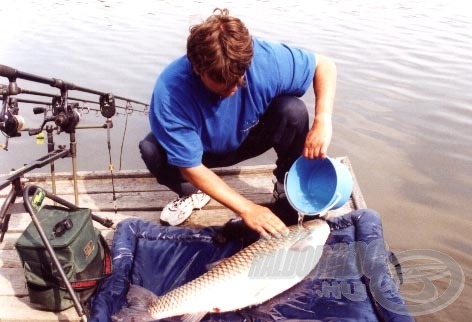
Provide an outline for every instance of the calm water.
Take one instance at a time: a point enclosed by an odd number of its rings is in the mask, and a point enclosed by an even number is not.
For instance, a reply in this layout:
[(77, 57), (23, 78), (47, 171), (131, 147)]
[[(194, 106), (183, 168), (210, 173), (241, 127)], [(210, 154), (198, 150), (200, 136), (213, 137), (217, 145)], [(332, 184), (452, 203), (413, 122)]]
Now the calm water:
[[(442, 253), (459, 265), (466, 277), (465, 286), (459, 298), (460, 289), (447, 300), (441, 297), (448, 287), (447, 271), (432, 297), (448, 303), (438, 306), (439, 311), (417, 318), (426, 321), (466, 321), (472, 290), (472, 272), (471, 247), (472, 221), (470, 214), (472, 187), (472, 13), (466, 1), (435, 0), (421, 1), (376, 1), (372, 0), (292, 1), (78, 1), (29, 1), (2, 1), (0, 8), (0, 63), (37, 75), (60, 78), (82, 86), (147, 102), (156, 77), (168, 62), (183, 54), (189, 25), (210, 14), (214, 7), (228, 7), (231, 13), (243, 19), (254, 36), (281, 41), (328, 55), (336, 60), (339, 74), (334, 123), (334, 136), (330, 150), (332, 156), (349, 156), (368, 205), (381, 213), (387, 242), (394, 252), (427, 249)], [(78, 134), (78, 170), (107, 169), (108, 163), (105, 130), (80, 130)], [(10, 139), (8, 151), (0, 151), (0, 173), (6, 172), (44, 154), (47, 150), (46, 145), (37, 145), (34, 138), (24, 135), (20, 138)], [(143, 168), (137, 147), (138, 140), (149, 130), (146, 116), (137, 112), (128, 117), (121, 164), (124, 169)], [(112, 134), (112, 150), (115, 169), (120, 163), (120, 152), (126, 120), (124, 116), (115, 116)], [(20, 113), (27, 121), (27, 127), (38, 127), (43, 119), (32, 114), (32, 105), (20, 105)], [(101, 124), (104, 120), (93, 113), (82, 118), (81, 124)], [(68, 159), (57, 163), (57, 168), (67, 170), (71, 167)], [(68, 136), (62, 134), (56, 137), (56, 144), (68, 143)], [(274, 161), (268, 155), (252, 162), (265, 163)], [(452, 281), (460, 279), (461, 270), (450, 273)], [(23, 82), (19, 86), (29, 89), (37, 89), (34, 84)], [(313, 95), (305, 95), (306, 104), (313, 105)], [(0, 79), (0, 84), (6, 84), (6, 79)]]

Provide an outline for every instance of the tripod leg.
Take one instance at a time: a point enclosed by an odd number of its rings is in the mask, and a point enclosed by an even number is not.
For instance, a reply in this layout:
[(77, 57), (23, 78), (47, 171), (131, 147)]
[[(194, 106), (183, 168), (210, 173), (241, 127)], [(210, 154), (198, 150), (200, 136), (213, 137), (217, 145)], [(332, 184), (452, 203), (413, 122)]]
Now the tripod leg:
[(78, 192), (77, 175), (77, 145), (75, 135), (75, 130), (74, 130), (70, 132), (70, 147), (72, 163), (72, 168), (73, 180), (74, 190), (75, 206), (79, 206)]
[(10, 205), (14, 203), (16, 198), (16, 191), (14, 187), (12, 187), (0, 210), (0, 224), (1, 230), (0, 228), (1, 233), (0, 238), (0, 243), (3, 242), (4, 236), (5, 234), (8, 230), (8, 226), (11, 214), (8, 212)]
[[(46, 128), (48, 143), (48, 153), (50, 153), (54, 151), (54, 141), (53, 132), (54, 128), (50, 125), (49, 124)], [(51, 162), (50, 165), (51, 180), (52, 188), (52, 193), (56, 195), (56, 181), (55, 170), (55, 166), (54, 162)]]
[(0, 244), (1, 243), (3, 242), (5, 233), (9, 230), (8, 229), (9, 221), (11, 216), (8, 212), (8, 214), (5, 214), (5, 215), (1, 221), (0, 223), (1, 225)]

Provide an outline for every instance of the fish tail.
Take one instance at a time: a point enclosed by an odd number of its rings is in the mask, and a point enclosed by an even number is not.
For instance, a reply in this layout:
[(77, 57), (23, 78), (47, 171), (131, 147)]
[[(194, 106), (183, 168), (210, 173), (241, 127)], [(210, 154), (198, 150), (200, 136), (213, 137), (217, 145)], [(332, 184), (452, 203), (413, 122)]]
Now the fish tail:
[(117, 322), (125, 322), (152, 321), (156, 320), (152, 316), (149, 310), (150, 305), (153, 301), (157, 299), (156, 295), (150, 291), (142, 287), (132, 284), (131, 284), (128, 292), (127, 297), (128, 306), (123, 308), (118, 312), (112, 316), (112, 321)]

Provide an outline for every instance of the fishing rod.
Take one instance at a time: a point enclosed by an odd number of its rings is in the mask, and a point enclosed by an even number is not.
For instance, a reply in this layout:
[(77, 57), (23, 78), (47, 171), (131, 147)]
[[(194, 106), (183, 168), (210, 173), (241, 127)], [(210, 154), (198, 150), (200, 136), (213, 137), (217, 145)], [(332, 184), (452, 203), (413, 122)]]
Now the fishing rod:
[[(57, 94), (36, 91), (24, 89), (16, 86), (15, 91), (18, 92), (12, 95), (24, 94), (38, 96), (54, 98), (58, 96)], [(116, 104), (115, 107), (125, 110), (125, 113), (122, 115), (131, 114), (136, 111), (142, 113), (146, 115), (148, 107), (148, 105), (143, 103), (143, 109), (137, 110), (130, 105), (131, 101), (126, 101), (126, 106)], [(29, 99), (17, 98), (18, 102), (23, 103), (28, 103), (42, 105), (49, 105), (52, 103), (42, 101), (38, 101)], [(99, 104), (99, 102), (88, 99), (68, 96), (70, 101), (75, 101), (85, 103), (95, 104)], [(8, 85), (0, 84), (0, 95), (11, 95), (9, 89)], [(99, 112), (100, 110), (89, 108), (86, 109), (97, 111)], [(0, 97), (0, 101), (1, 99), (3, 102), (3, 97)], [(120, 112), (115, 114), (121, 114)]]
[[(104, 92), (103, 92), (92, 89), (87, 88), (70, 83), (57, 78), (48, 78), (20, 71), (11, 67), (0, 64), (0, 76), (7, 77), (11, 84), (17, 80), (18, 78), (30, 81), (46, 84), (59, 89), (62, 91), (67, 90), (74, 90), (84, 92), (101, 96), (109, 94)], [(147, 107), (149, 104), (132, 99), (120, 96), (115, 96), (115, 98), (133, 103), (139, 104)]]
[[(104, 117), (108, 119), (117, 114), (116, 109), (123, 109), (126, 116), (137, 110), (133, 108), (132, 103), (141, 105), (144, 107), (139, 111), (146, 115), (148, 110), (148, 104), (132, 99), (126, 97), (118, 96), (93, 89), (87, 88), (56, 78), (49, 78), (24, 72), (11, 67), (0, 64), (0, 76), (6, 77), (9, 81), (8, 85), (0, 85), (0, 93), (3, 103), (0, 112), (0, 131), (5, 135), (7, 142), (2, 146), (5, 151), (8, 146), (8, 138), (21, 136), (21, 132), (25, 126), (25, 122), (23, 117), (19, 115), (19, 110), (18, 103), (26, 103), (50, 106), (47, 111), (51, 110), (57, 125), (64, 131), (70, 133), (72, 129), (78, 122), (77, 115), (87, 114), (92, 111), (100, 112)], [(56, 88), (60, 90), (60, 95), (24, 89), (18, 86), (17, 79), (23, 79), (28, 81), (46, 84)], [(87, 93), (99, 96), (98, 102), (93, 100), (68, 96), (70, 90)], [(16, 97), (21, 94), (53, 98), (51, 103), (35, 100)], [(72, 101), (85, 103), (98, 104), (100, 109), (84, 107), (75, 104), (71, 107), (68, 101)], [(115, 100), (121, 100), (125, 101), (125, 106), (117, 104)]]
[[(24, 124), (24, 120), (18, 115), (18, 100), (13, 103), (17, 106), (12, 107), (11, 97), (21, 94), (35, 95), (52, 97), (53, 113), (55, 115), (67, 105), (68, 100), (80, 101), (84, 102), (84, 99), (76, 98), (70, 98), (68, 92), (72, 90), (96, 95), (100, 96), (98, 102), (87, 100), (89, 102), (99, 104), (101, 114), (108, 119), (116, 114), (116, 108), (122, 108), (128, 111), (133, 108), (129, 104), (134, 103), (144, 106), (142, 112), (146, 113), (148, 108), (148, 104), (132, 99), (84, 87), (56, 78), (49, 78), (24, 72), (11, 67), (0, 64), (0, 76), (6, 77), (9, 81), (9, 84), (0, 86), (0, 93), (2, 96), (3, 106), (0, 112), (0, 131), (6, 134), (7, 138), (10, 137), (20, 136), (19, 131)], [(40, 92), (22, 89), (17, 85), (17, 79), (22, 79), (33, 82), (49, 85), (60, 90), (60, 96), (47, 93)], [(126, 107), (120, 106), (115, 103), (115, 99), (126, 101)], [(36, 103), (39, 101), (23, 100), (25, 102), (32, 103)]]
[[(34, 114), (44, 113), (44, 119), (41, 126), (36, 129), (27, 129), (30, 135), (37, 135), (47, 128), (49, 145), (53, 147), (52, 133), (55, 128), (58, 134), (63, 131), (70, 135), (70, 145), (66, 156), (72, 158), (72, 168), (75, 202), (78, 206), (77, 167), (77, 144), (75, 134), (77, 128), (105, 128), (108, 133), (108, 148), (110, 156), (110, 163), (109, 168), (112, 175), (113, 184), (113, 174), (111, 160), (110, 137), (110, 130), (113, 126), (111, 119), (116, 113), (117, 108), (124, 109), (127, 116), (134, 110), (131, 104), (143, 105), (141, 112), (147, 114), (148, 104), (129, 98), (84, 87), (61, 79), (45, 77), (24, 72), (11, 67), (0, 64), (0, 77), (6, 77), (9, 81), (8, 85), (0, 85), (0, 91), (2, 106), (0, 113), (0, 132), (5, 135), (7, 141), (3, 148), (7, 150), (9, 138), (21, 136), (21, 132), (26, 130), (24, 119), (20, 116), (18, 103), (29, 103), (43, 105), (49, 108), (39, 107), (33, 108)], [(101, 115), (106, 118), (106, 125), (78, 127), (81, 109), (78, 102), (98, 104)], [(30, 90), (19, 87), (17, 83), (18, 79), (44, 84), (59, 89), (60, 95)], [(69, 96), (69, 91), (81, 92), (98, 96), (98, 102), (93, 100)], [(17, 97), (21, 94), (35, 96), (47, 97), (51, 98), (51, 103)], [(125, 107), (116, 104), (116, 100), (125, 101)], [(56, 127), (45, 125), (49, 122), (54, 122)], [(48, 160), (52, 167), (55, 160)], [(113, 190), (113, 197), (115, 202), (116, 198)], [(82, 110), (88, 111), (91, 109), (87, 108)]]

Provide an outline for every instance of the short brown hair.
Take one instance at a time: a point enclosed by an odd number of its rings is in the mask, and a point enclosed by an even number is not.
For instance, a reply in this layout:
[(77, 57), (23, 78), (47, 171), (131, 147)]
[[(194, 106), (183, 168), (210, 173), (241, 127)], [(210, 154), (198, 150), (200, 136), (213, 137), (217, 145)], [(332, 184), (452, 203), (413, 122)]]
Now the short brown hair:
[(253, 48), (252, 39), (248, 30), (240, 19), (230, 16), (228, 9), (215, 9), (212, 16), (202, 23), (191, 27), (189, 36), (187, 40), (187, 56), (195, 71), (200, 74), (205, 74), (213, 80), (219, 83), (232, 84), (241, 84), (242, 77), (247, 69), (250, 65), (253, 55)]

